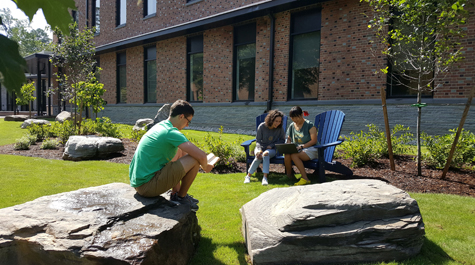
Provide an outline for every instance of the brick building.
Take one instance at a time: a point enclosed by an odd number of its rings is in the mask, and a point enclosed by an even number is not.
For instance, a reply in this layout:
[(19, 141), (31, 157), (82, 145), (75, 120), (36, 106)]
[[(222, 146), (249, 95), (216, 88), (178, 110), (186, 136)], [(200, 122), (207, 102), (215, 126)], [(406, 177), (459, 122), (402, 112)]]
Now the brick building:
[[(326, 110), (339, 109), (348, 114), (342, 133), (362, 130), (366, 124), (375, 123), (382, 128), (383, 122), (380, 94), (381, 88), (386, 89), (390, 125), (401, 124), (415, 128), (417, 110), (409, 105), (416, 103), (413, 92), (388, 84), (386, 76), (375, 73), (386, 66), (386, 59), (370, 51), (374, 34), (367, 26), (367, 19), (364, 14), (370, 12), (369, 4), (355, 0), (237, 0), (233, 1), (213, 0), (76, 0), (79, 26), (98, 27), (95, 38), (97, 59), (103, 69), (100, 78), (107, 91), (104, 96), (108, 104), (101, 115), (110, 117), (114, 122), (133, 123), (140, 118), (153, 118), (156, 112), (163, 104), (185, 99), (191, 102), (196, 111), (192, 127), (218, 127), (223, 125), (225, 129), (255, 129), (254, 117), (269, 109), (279, 109), (287, 113), (292, 106), (299, 105), (313, 116)], [(422, 129), (428, 133), (443, 134), (458, 126), (475, 75), (475, 21), (471, 20), (467, 26), (468, 36), (464, 41), (466, 59), (444, 80), (442, 88), (424, 98), (429, 107), (424, 108)], [(472, 106), (465, 128), (475, 132), (475, 111)]]

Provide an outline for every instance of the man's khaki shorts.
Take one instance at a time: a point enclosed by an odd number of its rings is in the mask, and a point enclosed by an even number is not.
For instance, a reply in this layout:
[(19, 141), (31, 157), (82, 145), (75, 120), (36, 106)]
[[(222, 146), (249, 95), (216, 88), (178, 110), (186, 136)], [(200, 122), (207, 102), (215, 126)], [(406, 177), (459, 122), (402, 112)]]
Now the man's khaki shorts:
[(141, 195), (145, 197), (156, 197), (170, 189), (180, 182), (180, 181), (185, 175), (185, 171), (180, 161), (174, 161), (166, 164), (161, 170), (157, 171), (152, 179), (148, 182), (140, 186), (135, 188), (137, 192)]

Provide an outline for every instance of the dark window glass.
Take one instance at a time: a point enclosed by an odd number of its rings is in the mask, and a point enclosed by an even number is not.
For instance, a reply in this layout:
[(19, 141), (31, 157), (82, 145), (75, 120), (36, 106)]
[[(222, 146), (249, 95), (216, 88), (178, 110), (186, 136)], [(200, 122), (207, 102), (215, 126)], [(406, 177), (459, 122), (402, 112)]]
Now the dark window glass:
[(255, 88), (256, 43), (256, 23), (252, 23), (235, 28), (234, 45), (235, 62), (234, 65), (234, 85), (235, 93), (234, 100), (238, 101), (241, 100), (247, 100), (251, 101), (254, 100)]
[(291, 27), (291, 59), (289, 84), (289, 99), (316, 99), (318, 95), (320, 44), (320, 23), (321, 19), (319, 10), (313, 10), (293, 15)]
[(72, 21), (77, 23), (78, 22), (77, 11), (76, 10), (72, 10), (72, 13), (71, 14), (73, 19), (74, 20)]
[(145, 49), (145, 101), (149, 103), (157, 103), (157, 94), (156, 90), (157, 84), (157, 77), (156, 54), (156, 47), (149, 47)]
[(201, 34), (200, 36), (192, 37), (188, 39), (188, 62), (189, 62), (187, 74), (188, 83), (187, 88), (187, 97), (189, 101), (203, 101), (203, 37)]
[(119, 53), (117, 56), (117, 76), (118, 74), (117, 81), (117, 102), (120, 103), (126, 103), (127, 101), (127, 95), (126, 74), (126, 53)]

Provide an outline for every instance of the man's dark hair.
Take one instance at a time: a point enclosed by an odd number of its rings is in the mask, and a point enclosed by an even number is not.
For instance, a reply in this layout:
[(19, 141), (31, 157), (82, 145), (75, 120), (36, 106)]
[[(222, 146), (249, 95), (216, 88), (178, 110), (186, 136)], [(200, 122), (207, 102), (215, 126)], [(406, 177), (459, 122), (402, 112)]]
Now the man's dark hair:
[(182, 100), (181, 99), (176, 101), (172, 104), (172, 105), (170, 109), (170, 117), (174, 117), (179, 115), (184, 114), (185, 117), (194, 116), (194, 110), (190, 103), (186, 102), (188, 101)]
[(292, 118), (297, 117), (302, 115), (303, 113), (302, 109), (298, 106), (293, 106), (295, 107), (292, 107), (289, 113), (289, 116)]
[(280, 124), (277, 128), (281, 128), (283, 125), (283, 118), (284, 114), (281, 111), (277, 110), (271, 110), (267, 116), (266, 115), (265, 121), (265, 125), (269, 128), (270, 128), (277, 117), (281, 117), (282, 118), (282, 122)]

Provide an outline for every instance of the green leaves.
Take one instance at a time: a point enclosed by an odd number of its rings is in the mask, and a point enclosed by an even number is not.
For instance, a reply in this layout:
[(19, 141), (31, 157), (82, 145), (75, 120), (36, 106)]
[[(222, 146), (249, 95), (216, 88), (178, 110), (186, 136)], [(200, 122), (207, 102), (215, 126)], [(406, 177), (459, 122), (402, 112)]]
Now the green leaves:
[(19, 51), (19, 47), (17, 43), (0, 34), (0, 72), (3, 76), (3, 83), (9, 91), (14, 91), (19, 93), (21, 88), (22, 84), (26, 82), (25, 71), (27, 69), (25, 60), (20, 56)]
[(17, 6), (32, 20), (38, 9), (42, 9), (46, 20), (52, 28), (58, 27), (64, 34), (68, 34), (69, 31), (68, 26), (73, 21), (68, 9), (76, 10), (76, 8), (74, 0), (16, 0)]

